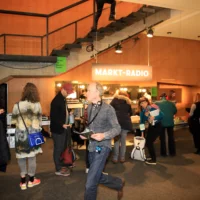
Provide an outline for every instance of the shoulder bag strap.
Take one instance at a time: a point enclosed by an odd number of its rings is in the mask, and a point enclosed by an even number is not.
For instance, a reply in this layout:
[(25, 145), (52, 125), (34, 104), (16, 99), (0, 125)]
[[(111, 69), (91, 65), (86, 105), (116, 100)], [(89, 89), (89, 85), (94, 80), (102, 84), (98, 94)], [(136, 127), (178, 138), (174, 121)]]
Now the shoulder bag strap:
[(24, 120), (21, 113), (19, 106), (19, 102), (17, 103), (18, 107), (19, 113), (21, 117), (23, 122), (28, 134), (29, 134), (29, 132)]
[[(102, 102), (98, 111), (91, 121), (86, 125), (89, 126), (95, 119), (99, 113), (101, 109), (102, 105)], [(91, 113), (92, 111), (92, 107), (90, 111)], [(91, 115), (91, 114), (90, 113), (90, 115)], [(89, 119), (88, 118), (88, 120), (89, 120)]]

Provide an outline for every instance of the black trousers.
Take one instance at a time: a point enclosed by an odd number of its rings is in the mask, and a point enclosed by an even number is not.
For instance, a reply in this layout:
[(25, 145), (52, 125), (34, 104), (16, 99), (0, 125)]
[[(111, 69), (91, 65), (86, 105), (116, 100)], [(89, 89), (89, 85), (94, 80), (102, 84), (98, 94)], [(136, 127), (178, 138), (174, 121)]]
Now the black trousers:
[(149, 152), (149, 154), (152, 159), (152, 160), (156, 162), (156, 155), (154, 147), (154, 143), (156, 139), (157, 139), (160, 134), (162, 130), (162, 126), (160, 122), (156, 123), (153, 127), (152, 125), (149, 125), (147, 132), (146, 141), (146, 146)]
[(163, 127), (160, 135), (160, 151), (161, 155), (165, 156), (166, 154), (167, 156), (166, 145), (166, 132), (167, 130), (168, 142), (168, 147), (169, 153), (171, 156), (176, 155), (175, 141), (174, 138), (174, 127)]
[(97, 28), (98, 21), (102, 13), (103, 7), (104, 7), (104, 3), (108, 3), (111, 4), (110, 13), (110, 15), (115, 15), (115, 13), (116, 1), (114, 0), (96, 0), (97, 10), (97, 12), (95, 16), (95, 25)]
[(63, 166), (64, 166), (61, 160), (60, 159), (61, 154), (64, 150), (67, 137), (67, 133), (65, 130), (62, 134), (52, 133), (52, 136), (54, 144), (53, 157), (56, 170), (56, 171), (60, 171)]
[(193, 138), (194, 144), (196, 149), (200, 150), (200, 126), (199, 119), (192, 119), (190, 125), (190, 130), (193, 136)]

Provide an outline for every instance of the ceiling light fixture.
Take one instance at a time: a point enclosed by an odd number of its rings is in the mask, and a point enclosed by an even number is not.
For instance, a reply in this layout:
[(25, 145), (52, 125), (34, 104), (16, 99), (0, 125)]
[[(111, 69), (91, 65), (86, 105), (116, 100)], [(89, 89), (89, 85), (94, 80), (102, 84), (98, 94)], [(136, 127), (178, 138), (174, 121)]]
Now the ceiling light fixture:
[(115, 48), (115, 52), (118, 53), (122, 53), (123, 51), (122, 52), (122, 47), (120, 42), (118, 42)]
[(152, 38), (153, 37), (153, 33), (154, 33), (152, 29), (153, 28), (149, 28), (148, 30), (147, 28), (147, 37)]

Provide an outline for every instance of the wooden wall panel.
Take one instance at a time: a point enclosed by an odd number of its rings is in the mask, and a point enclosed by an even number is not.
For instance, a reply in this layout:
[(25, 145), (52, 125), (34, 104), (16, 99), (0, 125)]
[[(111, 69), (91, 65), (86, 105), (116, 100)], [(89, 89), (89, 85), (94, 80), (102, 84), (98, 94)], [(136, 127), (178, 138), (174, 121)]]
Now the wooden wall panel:
[(6, 40), (6, 54), (23, 55), (35, 55), (40, 56), (41, 54), (41, 39), (39, 38), (35, 38), (19, 37), (15, 38), (17, 37), (8, 36)]
[(15, 15), (1, 14), (0, 12), (0, 25), (1, 23), (0, 30), (0, 34), (15, 34), (34, 35), (44, 35), (46, 32), (46, 22), (45, 18), (36, 17), (26, 16)]
[(67, 6), (72, 5), (72, 4), (81, 1), (79, 0), (56, 0), (58, 1), (52, 0), (13, 0), (1, 0), (0, 3), (0, 9), (5, 10), (11, 10), (25, 12), (39, 13), (48, 14), (60, 9)]
[[(50, 29), (48, 30), (52, 31), (61, 27), (67, 24), (69, 24), (82, 18), (93, 13), (93, 5), (91, 1), (87, 1), (89, 2), (86, 2), (70, 9), (71, 10), (67, 10), (52, 17), (50, 17), (49, 21), (49, 25)], [(87, 27), (87, 24), (86, 25)]]
[(35, 84), (38, 88), (40, 94), (42, 110), (43, 110), (43, 114), (49, 115), (50, 103), (53, 98), (55, 94), (55, 88), (54, 84), (50, 78), (16, 78), (9, 81), (8, 90), (8, 112), (12, 112), (13, 106), (14, 104), (20, 100), (23, 89), (27, 82), (31, 82)]
[(75, 26), (73, 23), (72, 25), (65, 28), (58, 32), (52, 33), (54, 34), (49, 35), (49, 53), (51, 53), (51, 52), (54, 48), (56, 49), (60, 49), (64, 44), (69, 43), (73, 43), (75, 39)]

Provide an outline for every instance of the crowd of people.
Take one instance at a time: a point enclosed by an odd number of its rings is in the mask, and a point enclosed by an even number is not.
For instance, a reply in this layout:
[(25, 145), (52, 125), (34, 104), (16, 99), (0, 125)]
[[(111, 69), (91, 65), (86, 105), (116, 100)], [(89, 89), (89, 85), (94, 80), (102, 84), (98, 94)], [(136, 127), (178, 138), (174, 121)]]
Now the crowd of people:
[[(125, 180), (108, 174), (103, 171), (112, 148), (110, 140), (114, 139), (114, 146), (112, 154), (112, 161), (114, 164), (126, 162), (126, 141), (127, 133), (132, 131), (132, 123), (130, 117), (134, 114), (131, 107), (131, 101), (127, 93), (121, 91), (114, 96), (110, 104), (105, 103), (102, 99), (104, 91), (102, 85), (97, 82), (93, 82), (88, 85), (87, 92), (83, 91), (82, 97), (91, 103), (85, 105), (85, 109), (84, 116), (87, 127), (92, 133), (89, 139), (83, 135), (79, 135), (82, 140), (87, 140), (86, 159), (87, 176), (84, 199), (87, 200), (95, 200), (97, 197), (97, 186), (101, 184), (117, 191), (117, 199), (123, 198), (123, 188), (125, 184)], [(36, 133), (41, 131), (42, 109), (40, 103), (40, 97), (37, 87), (32, 83), (27, 83), (23, 90), (20, 101), (14, 105), (12, 115), (12, 124), (16, 125), (15, 142), (16, 157), (19, 165), (21, 181), (19, 185), (22, 190), (41, 184), (41, 179), (36, 178), (36, 155), (42, 152), (41, 145), (31, 147), (29, 144), (29, 134)], [(160, 96), (160, 100), (153, 103), (149, 95), (144, 95), (138, 99), (138, 113), (140, 117), (140, 136), (146, 138), (146, 147), (148, 151), (148, 156), (144, 162), (148, 165), (156, 165), (157, 161), (156, 151), (155, 153), (154, 143), (159, 136), (160, 140), (160, 155), (164, 157), (168, 155), (172, 156), (176, 156), (176, 147), (174, 137), (174, 116), (177, 111), (175, 104), (167, 99), (167, 95), (164, 93)], [(65, 98), (70, 94), (74, 92), (73, 86), (69, 83), (65, 83), (53, 99), (50, 105), (50, 117), (51, 123), (50, 127), (54, 146), (53, 149), (53, 158), (55, 166), (55, 175), (62, 176), (70, 176), (70, 171), (69, 167), (61, 161), (61, 155), (64, 150), (67, 137), (71, 133), (72, 123), (70, 123), (70, 112)], [(194, 103), (191, 107), (189, 116), (189, 127), (193, 137), (196, 150), (195, 154), (200, 154), (200, 140), (199, 136), (200, 124), (200, 95), (198, 92)], [(0, 115), (5, 113), (4, 109), (0, 108)], [(166, 135), (168, 138), (168, 148), (166, 148)], [(6, 158), (9, 159), (9, 153)]]

